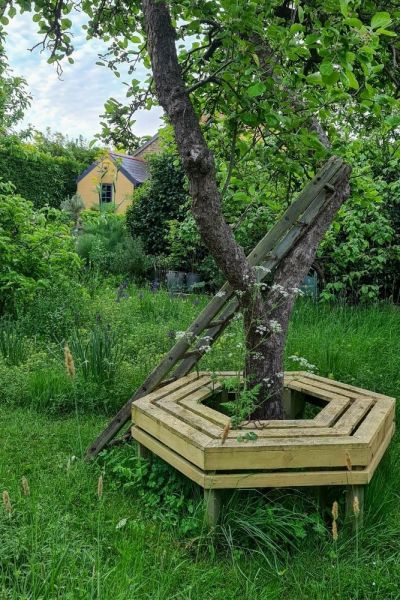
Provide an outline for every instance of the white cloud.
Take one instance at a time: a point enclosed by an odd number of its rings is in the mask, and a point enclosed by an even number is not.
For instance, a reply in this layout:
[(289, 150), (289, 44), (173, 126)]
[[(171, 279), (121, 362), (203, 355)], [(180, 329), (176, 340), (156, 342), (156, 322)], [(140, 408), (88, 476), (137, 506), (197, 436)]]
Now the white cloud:
[[(6, 49), (10, 65), (16, 74), (24, 76), (28, 83), (30, 92), (33, 97), (31, 108), (27, 111), (22, 127), (30, 123), (40, 131), (49, 127), (54, 131), (59, 131), (71, 137), (75, 137), (81, 134), (89, 140), (100, 131), (99, 116), (103, 111), (104, 102), (111, 96), (124, 102), (125, 87), (121, 79), (117, 79), (108, 69), (95, 64), (98, 59), (98, 52), (105, 49), (105, 45), (97, 40), (87, 41), (82, 30), (77, 30), (74, 38), (75, 52), (73, 56), (75, 63), (71, 65), (67, 63), (63, 64), (63, 73), (60, 81), (57, 75), (55, 67), (47, 63), (46, 52), (41, 52), (39, 47), (32, 52), (28, 50), (40, 40), (35, 23), (31, 19), (31, 15), (26, 13), (15, 17), (7, 28)], [(138, 135), (154, 134), (160, 126), (161, 108), (138, 112), (134, 132)], [(145, 76), (145, 70), (141, 69), (134, 75), (139, 79)], [(82, 18), (78, 14), (77, 19), (82, 25)]]

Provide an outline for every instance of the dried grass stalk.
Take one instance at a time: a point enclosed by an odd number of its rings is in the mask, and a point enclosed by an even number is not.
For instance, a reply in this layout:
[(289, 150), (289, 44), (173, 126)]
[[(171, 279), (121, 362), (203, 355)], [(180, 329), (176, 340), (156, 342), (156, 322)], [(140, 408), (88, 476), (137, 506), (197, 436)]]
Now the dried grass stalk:
[(22, 489), (25, 496), (29, 496), (30, 494), (30, 488), (29, 483), (26, 477), (24, 475), (21, 480)]
[(103, 475), (101, 474), (98, 479), (97, 492), (98, 498), (101, 499), (103, 494)]
[(65, 344), (64, 349), (64, 359), (65, 365), (68, 375), (72, 378), (74, 378), (76, 372), (73, 357), (69, 347), (68, 344)]
[(6, 512), (10, 515), (11, 515), (12, 511), (12, 507), (9, 494), (7, 490), (4, 490), (2, 494), (3, 504)]
[(221, 441), (222, 446), (224, 444), (230, 430), (231, 426), (231, 421), (229, 420), (226, 424), (222, 432), (221, 436), (222, 442)]

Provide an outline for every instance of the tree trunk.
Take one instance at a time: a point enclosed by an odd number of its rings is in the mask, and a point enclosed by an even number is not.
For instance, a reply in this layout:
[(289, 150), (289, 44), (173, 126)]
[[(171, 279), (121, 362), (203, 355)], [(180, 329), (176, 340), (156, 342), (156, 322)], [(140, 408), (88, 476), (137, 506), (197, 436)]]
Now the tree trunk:
[(165, 111), (174, 129), (177, 146), (189, 184), (193, 213), (203, 241), (233, 288), (237, 292), (244, 319), (246, 354), (245, 373), (250, 386), (260, 383), (259, 406), (254, 413), (255, 418), (279, 419), (283, 417), (282, 397), (283, 381), (283, 353), (290, 313), (292, 309), (295, 295), (293, 288), (297, 288), (310, 268), (319, 242), (332, 220), (335, 213), (348, 194), (348, 178), (343, 183), (340, 190), (332, 195), (329, 204), (321, 213), (315, 222), (277, 269), (274, 282), (284, 289), (275, 286), (268, 291), (265, 300), (261, 294), (254, 271), (249, 264), (242, 248), (236, 241), (231, 229), (223, 217), (221, 196), (218, 189), (213, 155), (206, 143), (182, 77), (175, 46), (175, 33), (166, 4), (158, 0), (142, 0), (142, 4), (148, 47), (158, 99)]

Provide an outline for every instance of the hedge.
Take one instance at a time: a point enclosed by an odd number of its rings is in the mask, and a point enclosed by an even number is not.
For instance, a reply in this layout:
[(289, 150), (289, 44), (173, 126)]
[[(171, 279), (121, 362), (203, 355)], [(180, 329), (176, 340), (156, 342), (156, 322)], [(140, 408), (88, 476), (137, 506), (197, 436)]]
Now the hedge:
[(61, 202), (76, 192), (76, 180), (78, 176), (87, 166), (73, 159), (61, 157), (55, 157), (39, 151), (34, 147), (27, 144), (15, 143), (11, 144), (5, 139), (0, 141), (0, 179), (12, 182), (16, 188), (16, 193), (33, 203), (36, 208), (40, 208), (47, 204), (53, 207), (59, 208)]

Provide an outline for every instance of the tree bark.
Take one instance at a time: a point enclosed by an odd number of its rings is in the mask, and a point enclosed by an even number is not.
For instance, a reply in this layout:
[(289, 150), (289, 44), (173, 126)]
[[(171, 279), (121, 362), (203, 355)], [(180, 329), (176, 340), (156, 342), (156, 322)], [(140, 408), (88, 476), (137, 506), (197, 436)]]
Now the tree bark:
[[(332, 220), (335, 213), (348, 194), (348, 178), (333, 195), (328, 205), (318, 216), (315, 222), (280, 265), (275, 274), (274, 283), (279, 285), (271, 288), (263, 298), (256, 280), (255, 272), (248, 263), (242, 247), (236, 242), (232, 231), (222, 215), (222, 202), (217, 183), (214, 158), (206, 143), (182, 76), (175, 47), (175, 33), (166, 4), (158, 0), (142, 0), (142, 5), (148, 49), (151, 61), (157, 96), (174, 129), (177, 146), (189, 183), (189, 189), (192, 200), (192, 210), (202, 238), (216, 262), (237, 294), (244, 319), (246, 354), (245, 374), (250, 386), (260, 383), (259, 404), (253, 416), (257, 418), (283, 419), (282, 395), (283, 385), (283, 353), (289, 318), (295, 295), (293, 288), (298, 287), (313, 262), (318, 244)], [(279, 324), (280, 331), (276, 331)]]

